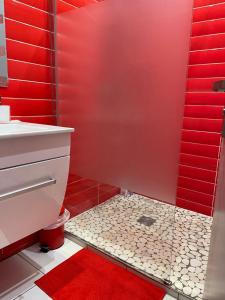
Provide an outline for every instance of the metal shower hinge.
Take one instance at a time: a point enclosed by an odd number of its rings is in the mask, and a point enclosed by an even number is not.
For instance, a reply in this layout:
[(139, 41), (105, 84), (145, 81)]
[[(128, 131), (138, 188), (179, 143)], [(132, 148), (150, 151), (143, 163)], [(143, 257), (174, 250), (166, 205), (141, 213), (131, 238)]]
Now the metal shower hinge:
[(223, 119), (222, 132), (222, 137), (225, 137), (225, 107), (223, 110)]

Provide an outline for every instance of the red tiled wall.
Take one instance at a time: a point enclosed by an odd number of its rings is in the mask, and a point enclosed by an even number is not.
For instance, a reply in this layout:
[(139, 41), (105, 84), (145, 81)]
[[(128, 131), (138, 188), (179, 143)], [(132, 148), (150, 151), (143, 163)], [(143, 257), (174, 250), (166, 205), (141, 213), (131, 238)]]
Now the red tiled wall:
[(194, 0), (193, 20), (188, 73), (186, 98), (184, 114), (184, 119), (182, 135), (180, 164), (177, 197), (177, 205), (182, 207), (208, 215), (212, 214), (215, 195), (215, 190), (218, 160), (220, 148), (222, 121), (222, 111), (225, 104), (225, 94), (212, 91), (212, 83), (221, 79), (225, 79), (225, 4), (223, 0)]
[(0, 95), (2, 98), (2, 104), (11, 106), (11, 112), (13, 119), (19, 119), (23, 121), (50, 124), (56, 124), (56, 109), (54, 77), (54, 67), (53, 32), (53, 19), (52, 14), (51, 1), (47, 0), (41, 0), (37, 1), (31, 0), (20, 0), (16, 1), (10, 0), (5, 0), (6, 31), (7, 45), (9, 80), (9, 84), (8, 88), (0, 88)]
[[(0, 88), (0, 95), (2, 98), (2, 104), (6, 105), (10, 105), (13, 119), (18, 119), (23, 121), (48, 124), (56, 124), (56, 109), (54, 77), (54, 67), (53, 32), (51, 0), (5, 0), (6, 30), (7, 48), (9, 75), (9, 86), (6, 88)], [(0, 260), (1, 260), (15, 253), (37, 241), (37, 233), (5, 248), (0, 250)]]

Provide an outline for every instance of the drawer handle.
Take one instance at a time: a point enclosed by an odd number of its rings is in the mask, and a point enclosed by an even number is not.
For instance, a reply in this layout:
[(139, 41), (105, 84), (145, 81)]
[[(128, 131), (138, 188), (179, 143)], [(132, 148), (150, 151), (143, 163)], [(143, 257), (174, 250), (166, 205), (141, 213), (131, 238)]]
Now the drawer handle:
[(50, 185), (56, 184), (56, 179), (50, 178), (52, 179), (45, 180), (36, 184), (31, 185), (26, 187), (20, 188), (13, 191), (2, 194), (0, 194), (0, 201), (3, 200), (17, 196), (22, 194), (36, 190)]

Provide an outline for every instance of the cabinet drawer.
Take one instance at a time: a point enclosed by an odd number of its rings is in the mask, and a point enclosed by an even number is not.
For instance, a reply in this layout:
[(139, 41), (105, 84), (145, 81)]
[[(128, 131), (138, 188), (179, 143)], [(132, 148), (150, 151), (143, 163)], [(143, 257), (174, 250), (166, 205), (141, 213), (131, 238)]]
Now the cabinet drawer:
[(66, 156), (62, 158), (53, 159), (37, 163), (29, 164), (8, 169), (0, 170), (0, 249), (18, 240), (43, 228), (55, 222), (59, 214), (64, 198), (68, 174), (70, 156)]
[(31, 136), (27, 136), (19, 138), (12, 138), (4, 139), (4, 142), (1, 141), (0, 154), (0, 169), (2, 169), (19, 166), (25, 164), (43, 161), (56, 158), (70, 155), (70, 133), (65, 133), (61, 134), (55, 134), (35, 136), (35, 138)]

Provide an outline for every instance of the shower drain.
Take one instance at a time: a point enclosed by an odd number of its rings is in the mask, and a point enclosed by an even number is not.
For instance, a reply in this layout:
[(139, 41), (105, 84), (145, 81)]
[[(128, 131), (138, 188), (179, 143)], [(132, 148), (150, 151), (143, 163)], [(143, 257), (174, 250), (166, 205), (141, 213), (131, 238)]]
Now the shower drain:
[(137, 221), (137, 222), (146, 226), (149, 227), (155, 223), (156, 221), (156, 220), (148, 216), (141, 216)]

